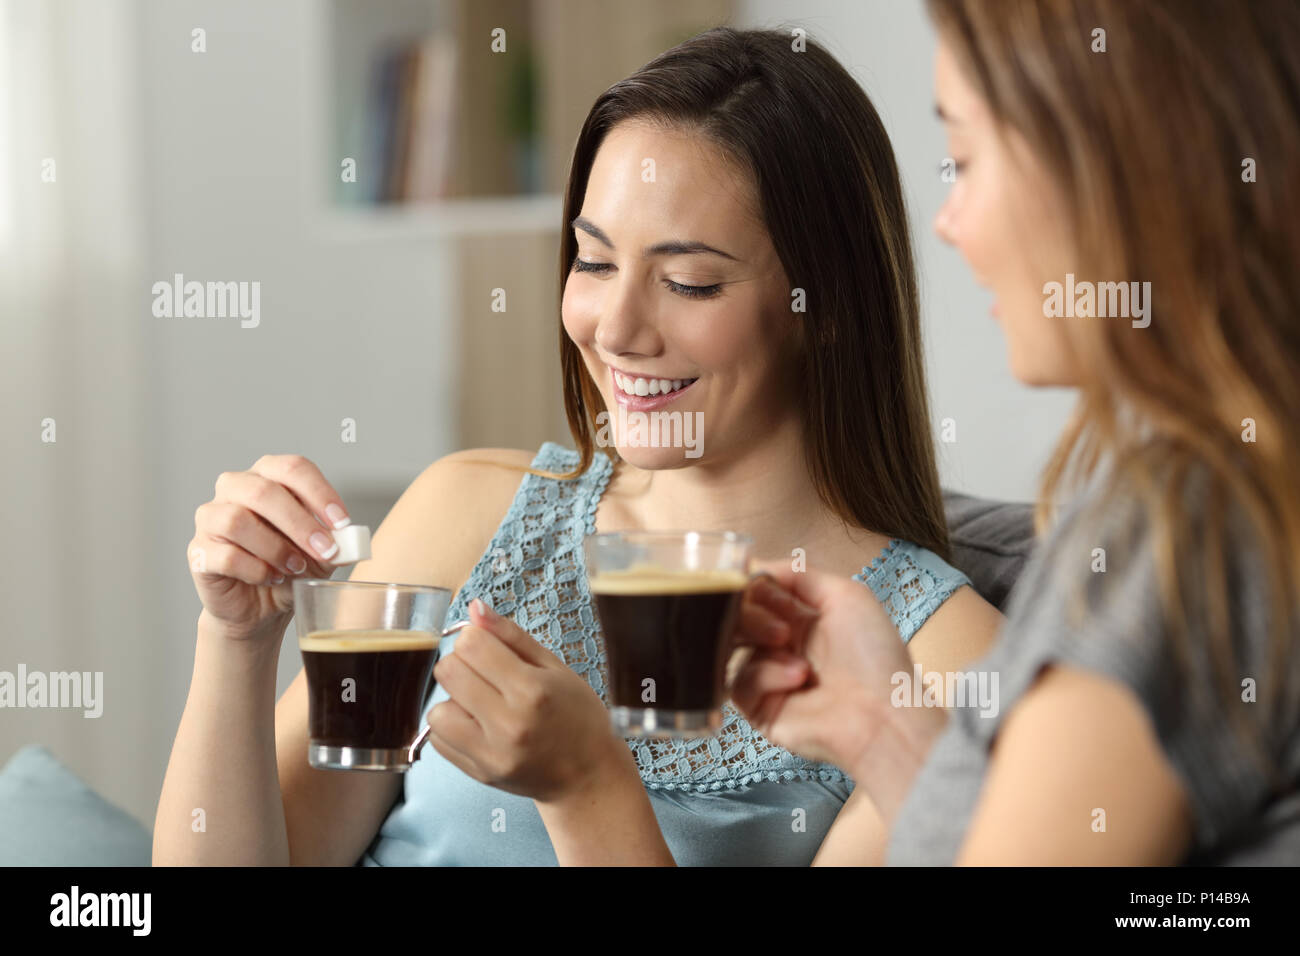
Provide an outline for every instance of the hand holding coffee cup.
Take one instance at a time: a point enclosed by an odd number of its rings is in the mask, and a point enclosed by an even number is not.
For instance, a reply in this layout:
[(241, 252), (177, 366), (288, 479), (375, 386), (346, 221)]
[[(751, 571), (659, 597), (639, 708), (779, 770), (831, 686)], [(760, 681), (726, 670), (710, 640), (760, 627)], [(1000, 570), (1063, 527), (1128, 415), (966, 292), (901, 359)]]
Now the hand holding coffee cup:
[(755, 583), (753, 609), (740, 619), (737, 642), (754, 650), (732, 685), (732, 700), (750, 723), (771, 741), (809, 759), (854, 769), (868, 741), (886, 724), (899, 739), (918, 740), (931, 737), (946, 719), (942, 708), (898, 708), (891, 703), (895, 674), (912, 672), (912, 659), (892, 619), (870, 589), (853, 579), (814, 570), (796, 572), (780, 561), (764, 565), (769, 581)]
[(539, 806), (602, 793), (613, 781), (640, 780), (626, 743), (612, 732), (605, 705), (588, 681), (507, 616), (497, 614), (478, 598), (469, 603), (471, 625), (457, 636), (453, 653), (445, 654), (435, 667), (435, 679), (449, 697), (428, 711), (429, 743), (446, 759), (476, 781), (536, 800)]

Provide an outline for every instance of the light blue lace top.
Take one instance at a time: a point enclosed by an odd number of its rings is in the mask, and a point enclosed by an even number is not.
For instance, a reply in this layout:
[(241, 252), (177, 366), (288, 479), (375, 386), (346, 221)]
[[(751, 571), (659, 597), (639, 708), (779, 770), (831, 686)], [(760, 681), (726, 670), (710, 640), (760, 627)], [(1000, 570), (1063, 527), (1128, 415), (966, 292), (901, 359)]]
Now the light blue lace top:
[[(837, 767), (805, 760), (767, 741), (728, 701), (721, 730), (714, 736), (689, 741), (628, 739), (666, 841), (678, 865), (806, 865), (811, 862), (833, 820), (852, 791), (852, 781)], [(598, 452), (586, 473), (567, 481), (526, 474), (490, 545), (449, 607), (447, 624), (466, 617), (468, 603), (477, 596), (514, 621), (583, 677), (606, 700), (604, 644), (588, 590), (582, 542), (594, 530), (596, 510), (613, 468), (610, 459)], [(553, 865), (558, 862), (533, 801), (484, 785), (469, 777), (427, 745), (404, 779), (403, 792), (360, 862), (365, 865)], [(937, 607), (968, 579), (932, 552), (896, 538), (854, 578), (868, 584), (889, 612), (906, 642)], [(578, 465), (578, 453), (548, 441), (533, 461), (533, 468), (566, 473)], [(424, 709), (448, 697), (439, 686)], [(442, 642), (441, 654), (453, 651), (455, 635)]]

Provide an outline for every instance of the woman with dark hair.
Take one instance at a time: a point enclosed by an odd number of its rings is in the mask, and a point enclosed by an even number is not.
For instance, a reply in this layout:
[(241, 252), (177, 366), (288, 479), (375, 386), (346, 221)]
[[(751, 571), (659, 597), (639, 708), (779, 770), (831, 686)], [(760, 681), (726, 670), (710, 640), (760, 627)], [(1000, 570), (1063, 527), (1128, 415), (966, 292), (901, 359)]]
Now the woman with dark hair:
[[(195, 518), (211, 571), (194, 575), (204, 605), (191, 695), (176, 741), (158, 813), (154, 861), (445, 864), (660, 861), (701, 864), (834, 862), (885, 836), (875, 811), (840, 767), (797, 757), (766, 740), (730, 704), (717, 734), (696, 740), (626, 740), (612, 733), (606, 708), (604, 650), (583, 567), (583, 536), (605, 530), (732, 529), (750, 534), (762, 557), (801, 555), (887, 602), (897, 638), (926, 670), (958, 671), (987, 650), (1001, 618), (946, 561), (948, 544), (930, 433), (913, 262), (899, 176), (882, 123), (859, 85), (823, 48), (774, 32), (718, 29), (681, 44), (600, 95), (578, 138), (565, 198), (560, 339), (566, 407), (577, 451), (547, 443), (537, 454), (487, 449), (458, 453), (429, 466), (394, 506), (353, 578), (460, 586), (447, 619), (472, 618), (437, 665), (436, 705), (428, 713), (431, 745), (405, 776), (316, 772), (305, 764), (307, 697), (302, 673), (270, 713), (276, 647), (289, 615), (287, 583), (276, 581), (287, 543), (307, 562), (311, 526), (346, 517), (337, 495), (310, 462), (274, 456), (218, 482), (217, 498)], [(617, 412), (653, 396), (662, 410), (699, 424), (689, 446), (637, 439)], [(225, 828), (222, 838), (194, 838), (189, 808), (200, 805)]]
[[(889, 706), (889, 674), (908, 666), (878, 605), (831, 576), (770, 568), (788, 593), (765, 581), (753, 588), (746, 639), (763, 646), (737, 678), (734, 699), (771, 740), (850, 770), (890, 825), (889, 862), (943, 864), (1296, 864), (1300, 859), (1300, 318), (1300, 9), (1291, 1), (1253, 3), (1091, 0), (986, 3), (969, 0), (930, 0), (939, 35), (935, 91), (960, 175), (935, 225), (994, 294), (1013, 369), (1026, 384), (1076, 386), (1080, 404), (1044, 476), (1039, 549), (1017, 582), (999, 645), (976, 669), (1000, 676), (1001, 704), (995, 715)], [(792, 593), (816, 607), (821, 621), (797, 646), (765, 626), (783, 615), (763, 610), (768, 598)]]

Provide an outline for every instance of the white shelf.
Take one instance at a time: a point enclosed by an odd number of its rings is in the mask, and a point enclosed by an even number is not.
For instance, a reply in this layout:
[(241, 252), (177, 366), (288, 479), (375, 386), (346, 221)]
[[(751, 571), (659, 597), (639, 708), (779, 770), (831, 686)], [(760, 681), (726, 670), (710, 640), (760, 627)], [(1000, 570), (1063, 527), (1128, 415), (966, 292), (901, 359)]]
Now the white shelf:
[(559, 194), (522, 197), (449, 199), (442, 202), (324, 207), (316, 234), (327, 241), (372, 241), (459, 237), (464, 235), (550, 233), (560, 232), (563, 201)]

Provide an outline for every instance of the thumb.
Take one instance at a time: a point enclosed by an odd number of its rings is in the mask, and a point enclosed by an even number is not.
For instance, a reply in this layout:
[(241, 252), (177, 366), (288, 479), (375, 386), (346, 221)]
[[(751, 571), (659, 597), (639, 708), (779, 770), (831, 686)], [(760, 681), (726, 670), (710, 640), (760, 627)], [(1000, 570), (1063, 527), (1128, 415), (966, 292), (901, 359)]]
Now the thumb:
[(470, 602), (469, 609), (471, 623), (490, 632), (524, 661), (539, 666), (544, 665), (549, 654), (533, 637), (522, 629), (512, 620), (496, 613), (481, 599), (477, 598)]

